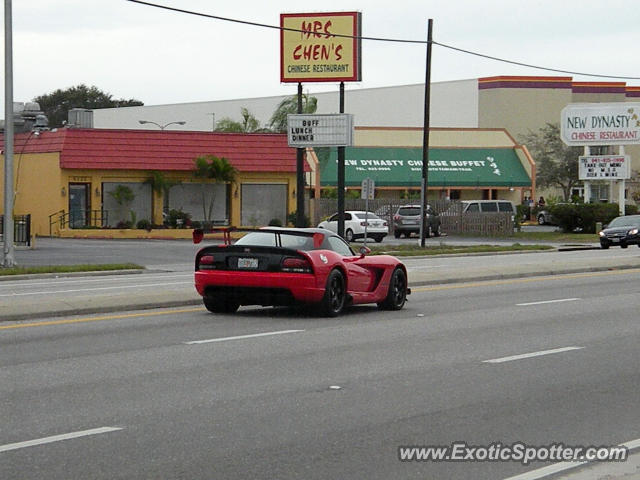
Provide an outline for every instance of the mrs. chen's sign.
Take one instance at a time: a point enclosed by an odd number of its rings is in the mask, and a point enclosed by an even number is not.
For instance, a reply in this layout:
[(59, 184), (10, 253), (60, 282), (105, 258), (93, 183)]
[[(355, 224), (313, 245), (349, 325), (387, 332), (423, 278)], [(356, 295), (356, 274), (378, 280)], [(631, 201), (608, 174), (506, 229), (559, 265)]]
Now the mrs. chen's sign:
[(281, 37), (281, 82), (312, 82), (361, 81), (361, 14), (357, 12), (339, 12), (337, 13), (304, 13), (280, 15)]

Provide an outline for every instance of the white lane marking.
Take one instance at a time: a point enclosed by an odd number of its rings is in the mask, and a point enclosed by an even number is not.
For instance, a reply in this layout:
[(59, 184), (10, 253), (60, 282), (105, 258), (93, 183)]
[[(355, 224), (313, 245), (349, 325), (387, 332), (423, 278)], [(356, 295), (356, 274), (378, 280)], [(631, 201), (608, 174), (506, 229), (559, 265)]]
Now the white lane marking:
[(284, 330), (282, 331), (266, 332), (262, 333), (237, 336), (224, 337), (204, 340), (199, 340), (184, 342), (184, 344), (189, 345), (201, 344), (227, 341), (269, 336), (286, 334), (293, 333), (304, 332), (304, 330)]
[(563, 299), (559, 299), (533, 302), (523, 303), (516, 304), (516, 306), (529, 306), (533, 305), (550, 304), (555, 303), (568, 302), (580, 300), (580, 298), (565, 298)]
[[(505, 480), (538, 480), (555, 474), (561, 472), (570, 470), (589, 463), (597, 464), (599, 462), (591, 461), (593, 462), (585, 461), (574, 461), (572, 462), (561, 462), (524, 473), (504, 479)], [(629, 450), (633, 450), (640, 447), (640, 439), (636, 439), (625, 443), (619, 444), (618, 447), (625, 447)]]
[(411, 266), (407, 267), (409, 271), (416, 270), (427, 270), (433, 268), (444, 268), (449, 267), (452, 265), (443, 264), (441, 265), (435, 265), (415, 266)]
[(87, 436), (95, 435), (117, 431), (122, 430), (122, 428), (114, 427), (102, 427), (99, 428), (87, 430), (52, 436), (27, 441), (8, 444), (4, 445), (0, 445), (0, 452), (4, 452), (28, 447), (51, 443)]
[(184, 282), (170, 282), (149, 284), (137, 285), (125, 285), (106, 287), (101, 287), (77, 289), (56, 290), (44, 291), (28, 292), (20, 293), (0, 294), (0, 297), (11, 297), (35, 295), (62, 294), (60, 293), (73, 293), (89, 291), (114, 290), (115, 289), (136, 289), (161, 286), (174, 285), (192, 285), (193, 282), (186, 281)]
[(53, 283), (58, 284), (71, 284), (78, 283), (85, 284), (95, 283), (120, 282), (127, 280), (138, 282), (142, 280), (158, 280), (166, 278), (175, 280), (178, 277), (188, 277), (193, 278), (194, 272), (184, 273), (174, 273), (170, 275), (145, 273), (131, 274), (105, 275), (98, 278), (76, 277), (65, 277), (63, 276), (55, 277), (45, 280), (21, 280), (17, 281), (3, 280), (0, 284), (0, 290), (6, 287), (25, 286), (30, 287), (42, 285), (51, 286)]
[(505, 362), (523, 359), (553, 354), (565, 352), (575, 350), (583, 349), (585, 347), (573, 346), (569, 346), (555, 349), (540, 351), (517, 355), (487, 360), (484, 360), (483, 363), (503, 363)]

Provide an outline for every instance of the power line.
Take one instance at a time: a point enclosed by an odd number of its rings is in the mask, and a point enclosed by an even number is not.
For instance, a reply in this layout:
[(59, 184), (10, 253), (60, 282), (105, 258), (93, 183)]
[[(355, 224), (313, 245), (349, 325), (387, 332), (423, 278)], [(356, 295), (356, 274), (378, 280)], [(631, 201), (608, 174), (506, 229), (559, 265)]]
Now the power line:
[[(597, 74), (558, 69), (530, 64), (484, 54), (460, 48), (438, 42), (432, 40), (431, 44), (463, 53), (504, 63), (536, 69), (559, 73), (584, 76), (625, 80), (640, 80), (640, 77)], [(140, 0), (127, 0), (127, 1), (147, 6), (185, 14), (218, 20), (263, 28), (296, 32), (303, 33), (310, 33), (309, 31), (266, 24), (262, 23), (236, 19), (197, 12), (161, 5)], [(395, 43), (412, 44), (428, 44), (427, 40), (417, 40), (386, 38), (380, 37), (356, 36), (341, 34), (331, 34), (335, 37)]]

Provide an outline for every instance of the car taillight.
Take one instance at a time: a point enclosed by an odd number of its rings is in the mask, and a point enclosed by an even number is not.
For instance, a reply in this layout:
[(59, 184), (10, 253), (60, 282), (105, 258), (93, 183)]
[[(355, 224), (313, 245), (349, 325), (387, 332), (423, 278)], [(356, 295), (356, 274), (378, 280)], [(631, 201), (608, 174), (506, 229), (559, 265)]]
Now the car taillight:
[(199, 268), (202, 269), (214, 269), (215, 267), (215, 259), (213, 255), (207, 254), (209, 255), (203, 255), (199, 260)]
[(306, 258), (290, 257), (286, 257), (282, 262), (282, 272), (303, 273), (311, 273), (312, 270), (310, 262)]
[(401, 218), (400, 215), (396, 215), (398, 214), (394, 215), (394, 217), (393, 217), (395, 221), (401, 220), (399, 219)]
[(389, 225), (388, 224), (385, 220), (383, 223), (383, 227), (384, 225), (385, 227)]

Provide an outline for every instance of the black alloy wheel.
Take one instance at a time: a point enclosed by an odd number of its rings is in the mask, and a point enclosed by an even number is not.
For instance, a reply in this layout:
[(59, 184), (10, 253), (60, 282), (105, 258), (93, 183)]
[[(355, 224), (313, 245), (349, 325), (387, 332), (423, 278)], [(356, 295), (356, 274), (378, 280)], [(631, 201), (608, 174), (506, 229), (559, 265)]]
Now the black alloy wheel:
[(389, 288), (387, 296), (383, 302), (378, 303), (378, 308), (385, 310), (398, 310), (402, 309), (406, 301), (407, 291), (408, 286), (406, 274), (401, 267), (396, 267), (393, 273), (389, 284)]
[(344, 307), (346, 298), (345, 281), (343, 274), (338, 270), (334, 268), (328, 276), (325, 295), (321, 303), (321, 309), (324, 315), (330, 317), (336, 317), (341, 313)]

